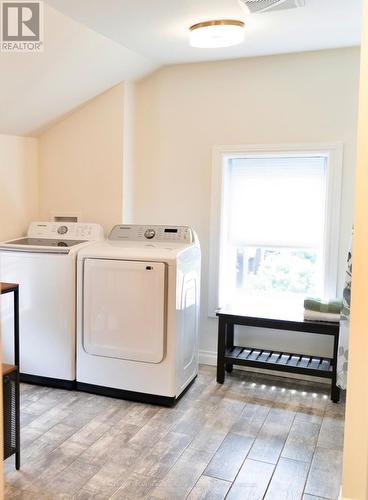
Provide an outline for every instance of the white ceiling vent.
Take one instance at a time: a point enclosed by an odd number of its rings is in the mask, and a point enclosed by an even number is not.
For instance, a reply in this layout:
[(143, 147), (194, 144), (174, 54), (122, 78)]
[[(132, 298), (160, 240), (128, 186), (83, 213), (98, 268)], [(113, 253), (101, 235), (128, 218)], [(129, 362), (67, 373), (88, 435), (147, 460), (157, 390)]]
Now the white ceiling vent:
[(286, 10), (305, 6), (305, 0), (239, 0), (239, 4), (246, 9), (247, 13), (258, 13), (272, 11)]

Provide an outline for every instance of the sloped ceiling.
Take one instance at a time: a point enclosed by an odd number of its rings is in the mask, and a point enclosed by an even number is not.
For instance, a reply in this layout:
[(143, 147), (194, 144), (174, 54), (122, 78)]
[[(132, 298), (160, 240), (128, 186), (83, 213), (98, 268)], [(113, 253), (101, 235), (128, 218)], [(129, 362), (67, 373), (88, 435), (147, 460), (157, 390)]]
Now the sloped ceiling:
[(137, 79), (155, 69), (158, 65), (145, 57), (98, 33), (70, 18), (49, 6), (45, 6), (45, 49), (43, 53), (0, 53), (0, 133), (14, 135), (35, 135), (39, 129), (54, 121), (68, 112), (123, 80)]
[[(237, 0), (45, 0), (45, 49), (43, 53), (27, 54), (0, 53), (0, 133), (18, 135), (36, 135), (37, 131), (58, 119), (78, 106), (121, 81), (138, 79), (159, 67), (166, 64), (245, 57), (358, 45), (360, 41), (360, 31), (362, 0), (306, 0), (306, 8), (247, 16), (241, 8)], [(246, 38), (243, 44), (225, 49), (194, 49), (188, 45), (188, 27), (193, 23), (209, 19), (229, 17), (246, 20)]]

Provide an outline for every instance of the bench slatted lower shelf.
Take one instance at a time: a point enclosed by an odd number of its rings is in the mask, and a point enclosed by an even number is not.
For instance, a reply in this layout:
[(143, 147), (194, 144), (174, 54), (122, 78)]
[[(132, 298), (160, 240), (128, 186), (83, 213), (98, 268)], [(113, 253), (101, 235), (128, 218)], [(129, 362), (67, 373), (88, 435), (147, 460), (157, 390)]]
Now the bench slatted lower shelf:
[(329, 358), (322, 358), (302, 355), (300, 354), (275, 352), (267, 350), (254, 349), (247, 347), (235, 347), (226, 349), (225, 356), (225, 361), (234, 362), (239, 365), (250, 366), (266, 369), (273, 369), (278, 371), (282, 371), (286, 368), (288, 372), (302, 373), (311, 374), (313, 371), (313, 375), (326, 378), (332, 378), (333, 372), (333, 360)]

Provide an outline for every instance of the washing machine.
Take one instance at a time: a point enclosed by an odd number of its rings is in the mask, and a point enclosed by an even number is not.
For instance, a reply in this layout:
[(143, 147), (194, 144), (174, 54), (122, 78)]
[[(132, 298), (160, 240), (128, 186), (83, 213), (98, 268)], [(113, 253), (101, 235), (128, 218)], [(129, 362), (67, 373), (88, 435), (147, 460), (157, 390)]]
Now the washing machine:
[(192, 228), (181, 226), (116, 225), (112, 230), (107, 240), (90, 245), (78, 253), (77, 327), (77, 388), (85, 391), (144, 402), (172, 405), (195, 378), (198, 372), (198, 323), (199, 317), (201, 254), (198, 240)]
[[(33, 222), (28, 229), (28, 236), (0, 243), (0, 281), (19, 283), (20, 363), (21, 381), (71, 389), (75, 387), (76, 371), (76, 258), (78, 251), (90, 243), (104, 238), (104, 230), (99, 224), (79, 223)], [(3, 297), (1, 303), (1, 324), (4, 362), (13, 363), (13, 311), (10, 294)]]

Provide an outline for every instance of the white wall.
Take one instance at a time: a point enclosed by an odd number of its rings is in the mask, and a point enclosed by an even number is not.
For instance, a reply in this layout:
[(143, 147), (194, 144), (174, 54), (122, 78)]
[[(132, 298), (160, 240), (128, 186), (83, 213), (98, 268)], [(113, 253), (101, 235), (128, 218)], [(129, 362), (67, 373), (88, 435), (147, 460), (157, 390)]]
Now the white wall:
[(88, 222), (96, 222), (102, 224), (106, 232), (115, 224), (121, 222), (122, 212), (123, 156), (124, 84), (121, 83), (87, 103), (50, 128), (40, 136), (40, 217), (47, 221), (53, 213), (76, 213), (81, 215), (81, 220)]
[[(359, 62), (359, 49), (353, 48), (249, 59), (168, 66), (137, 83), (136, 95), (134, 222), (162, 224), (189, 224), (198, 232), (203, 251), (203, 272), (201, 330), (202, 361), (213, 361), (216, 348), (216, 320), (207, 318), (209, 234), (210, 218), (211, 152), (214, 145), (339, 142), (344, 142), (344, 160), (340, 255), (340, 285), (343, 280), (346, 253), (350, 237), (352, 221)], [(326, 355), (330, 353), (327, 341), (302, 334), (281, 337), (286, 340), (282, 346), (280, 336), (259, 335), (259, 330), (248, 330), (252, 335), (249, 344), (267, 345), (273, 340), (278, 349), (294, 349)]]
[(38, 215), (38, 139), (5, 135), (0, 135), (0, 241), (18, 237), (26, 232), (29, 222), (33, 219), (37, 219)]

